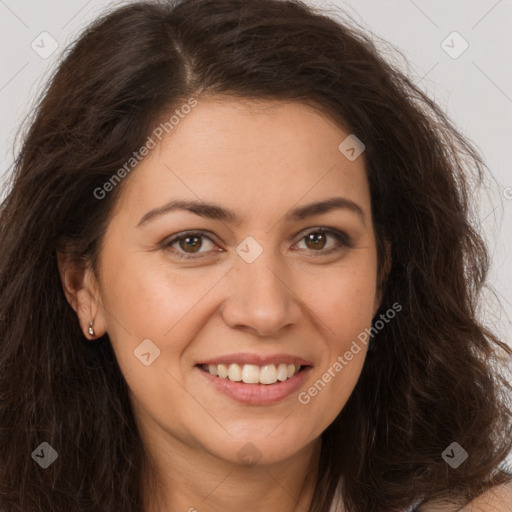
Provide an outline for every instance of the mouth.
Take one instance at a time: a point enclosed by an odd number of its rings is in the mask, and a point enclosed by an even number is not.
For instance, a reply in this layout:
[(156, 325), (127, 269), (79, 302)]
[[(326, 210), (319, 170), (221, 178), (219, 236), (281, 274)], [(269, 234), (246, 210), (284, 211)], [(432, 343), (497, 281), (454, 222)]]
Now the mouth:
[(304, 383), (313, 367), (312, 365), (283, 362), (272, 364), (243, 364), (226, 362), (220, 363), (212, 362), (208, 364), (204, 363), (195, 365), (199, 373), (213, 389), (233, 400), (246, 405), (259, 406), (276, 404), (294, 395)]
[(228, 380), (232, 382), (241, 382), (245, 384), (252, 384), (273, 385), (279, 382), (284, 382), (292, 378), (300, 372), (306, 369), (308, 365), (290, 364), (283, 363), (279, 364), (271, 364), (259, 366), (260, 365), (248, 364), (240, 365), (236, 363), (229, 363), (227, 364), (206, 364), (196, 365), (202, 370), (209, 373), (212, 376)]

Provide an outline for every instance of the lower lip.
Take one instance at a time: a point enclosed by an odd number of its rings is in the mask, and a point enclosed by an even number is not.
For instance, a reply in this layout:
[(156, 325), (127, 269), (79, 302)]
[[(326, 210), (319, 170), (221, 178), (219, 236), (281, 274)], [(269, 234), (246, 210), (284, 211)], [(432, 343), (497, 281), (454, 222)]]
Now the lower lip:
[(274, 384), (249, 384), (231, 381), (227, 378), (222, 378), (214, 376), (199, 367), (196, 367), (201, 374), (218, 390), (238, 402), (250, 405), (266, 405), (278, 403), (291, 395), (300, 388), (312, 368), (311, 366), (307, 366), (291, 378), (281, 382), (279, 381)]

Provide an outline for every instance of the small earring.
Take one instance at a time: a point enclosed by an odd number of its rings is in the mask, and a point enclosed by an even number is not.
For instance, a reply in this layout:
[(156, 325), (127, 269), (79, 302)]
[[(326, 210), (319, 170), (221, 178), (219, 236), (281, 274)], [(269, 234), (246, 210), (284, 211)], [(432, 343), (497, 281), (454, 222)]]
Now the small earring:
[(94, 331), (92, 327), (93, 323), (92, 320), (89, 325), (88, 331), (89, 335), (94, 336)]

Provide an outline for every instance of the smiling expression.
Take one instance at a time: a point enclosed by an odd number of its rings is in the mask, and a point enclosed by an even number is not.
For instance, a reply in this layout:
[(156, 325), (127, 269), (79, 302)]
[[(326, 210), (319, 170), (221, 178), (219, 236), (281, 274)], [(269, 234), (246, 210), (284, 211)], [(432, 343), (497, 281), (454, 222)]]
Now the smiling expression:
[[(341, 411), (358, 381), (366, 353), (363, 349), (307, 406), (298, 402), (297, 395), (314, 383), (370, 324), (379, 306), (377, 287), (377, 252), (372, 222), (370, 195), (363, 155), (351, 162), (337, 149), (349, 134), (317, 112), (303, 105), (235, 100), (201, 100), (197, 106), (128, 177), (104, 238), (99, 261), (97, 302), (102, 304), (95, 322), (106, 329), (130, 390), (139, 428), (148, 436), (164, 437), (176, 446), (184, 445), (228, 461), (239, 461), (238, 452), (249, 440), (259, 449), (262, 463), (283, 460), (314, 441)], [(149, 364), (144, 364), (133, 354), (144, 339), (145, 354), (160, 354)]]

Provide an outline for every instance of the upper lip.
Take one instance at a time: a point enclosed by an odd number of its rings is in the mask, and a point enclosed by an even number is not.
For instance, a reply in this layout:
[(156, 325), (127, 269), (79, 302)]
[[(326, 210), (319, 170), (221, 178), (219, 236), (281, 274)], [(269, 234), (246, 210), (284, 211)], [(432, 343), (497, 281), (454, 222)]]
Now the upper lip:
[(273, 364), (295, 364), (305, 366), (312, 366), (311, 362), (299, 357), (288, 354), (278, 354), (263, 356), (258, 354), (244, 353), (237, 353), (235, 354), (230, 354), (200, 361), (197, 365), (237, 364), (241, 366), (248, 364), (263, 366)]

